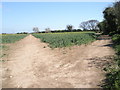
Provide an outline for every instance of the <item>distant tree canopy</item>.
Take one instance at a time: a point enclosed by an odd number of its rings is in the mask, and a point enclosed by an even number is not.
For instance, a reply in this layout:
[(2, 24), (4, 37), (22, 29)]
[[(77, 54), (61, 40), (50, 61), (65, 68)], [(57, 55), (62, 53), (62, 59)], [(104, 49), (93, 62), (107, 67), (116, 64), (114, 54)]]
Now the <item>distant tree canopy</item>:
[(80, 28), (84, 29), (82, 30), (87, 30), (87, 22), (83, 22), (80, 24)]
[(107, 7), (103, 12), (104, 16), (104, 20), (98, 24), (98, 26), (101, 32), (102, 30), (103, 34), (111, 34), (112, 35), (116, 33), (120, 34), (120, 1), (119, 1), (115, 3), (114, 3), (112, 7)]
[(117, 20), (117, 24), (120, 26), (120, 0), (118, 3), (117, 1), (114, 5), (116, 16)]
[(73, 26), (71, 25), (67, 25), (67, 30), (72, 31), (73, 30)]
[(82, 28), (84, 30), (92, 30), (94, 31), (98, 30), (98, 26), (97, 26), (99, 22), (100, 21), (94, 20), (91, 20), (83, 22), (80, 24), (80, 28)]
[(19, 33), (19, 32), (15, 34), (28, 34), (28, 32), (21, 32)]
[(40, 32), (39, 31), (39, 28), (37, 27), (33, 27), (33, 31), (36, 33)]
[(51, 31), (51, 29), (50, 28), (46, 28), (45, 31), (46, 33), (50, 33)]

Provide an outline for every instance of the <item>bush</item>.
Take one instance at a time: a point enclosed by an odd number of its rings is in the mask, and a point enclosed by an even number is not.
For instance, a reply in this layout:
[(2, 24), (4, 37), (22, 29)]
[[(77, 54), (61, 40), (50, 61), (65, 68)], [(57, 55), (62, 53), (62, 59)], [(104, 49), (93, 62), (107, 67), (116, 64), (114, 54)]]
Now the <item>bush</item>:
[(120, 44), (120, 35), (118, 34), (114, 34), (116, 35), (113, 35), (112, 39), (115, 45)]

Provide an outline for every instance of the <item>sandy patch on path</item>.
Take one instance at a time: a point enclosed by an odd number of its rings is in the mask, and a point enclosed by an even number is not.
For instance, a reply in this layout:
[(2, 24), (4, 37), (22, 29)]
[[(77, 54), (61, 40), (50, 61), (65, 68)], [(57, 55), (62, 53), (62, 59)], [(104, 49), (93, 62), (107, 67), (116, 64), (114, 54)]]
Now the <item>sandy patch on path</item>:
[(9, 52), (9, 56), (7, 58), (9, 61), (3, 64), (3, 68), (4, 66), (5, 70), (3, 73), (3, 88), (95, 88), (100, 87), (99, 85), (104, 78), (104, 73), (100, 67), (102, 67), (103, 66), (96, 67), (96, 63), (94, 62), (98, 61), (100, 63), (104, 63), (104, 61), (108, 61), (108, 63), (110, 59), (105, 57), (108, 57), (112, 55), (114, 55), (114, 53), (113, 49), (109, 46), (112, 42), (109, 40), (98, 40), (94, 42), (89, 45), (74, 46), (69, 48), (61, 49), (55, 49), (53, 50), (48, 47), (47, 48), (47, 44), (40, 42), (40, 40), (36, 38), (31, 35), (29, 35), (23, 39), (11, 45)]

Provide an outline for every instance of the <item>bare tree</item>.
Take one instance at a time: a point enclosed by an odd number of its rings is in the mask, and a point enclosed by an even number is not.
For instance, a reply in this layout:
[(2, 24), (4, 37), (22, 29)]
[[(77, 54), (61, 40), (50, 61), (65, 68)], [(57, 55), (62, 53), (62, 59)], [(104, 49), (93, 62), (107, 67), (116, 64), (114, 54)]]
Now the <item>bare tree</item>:
[(80, 28), (82, 28), (84, 30), (97, 30), (98, 29), (97, 24), (98, 26), (99, 21), (95, 20), (91, 20), (83, 22), (80, 24)]
[(50, 28), (46, 28), (45, 31), (46, 33), (50, 33), (51, 31), (51, 29)]
[(84, 29), (82, 30), (87, 30), (88, 26), (87, 28), (87, 22), (83, 22), (80, 24), (80, 28)]
[(39, 31), (39, 28), (37, 27), (33, 27), (33, 31), (36, 33), (40, 32)]
[(88, 30), (97, 30), (98, 29), (97, 24), (98, 26), (99, 21), (95, 20), (91, 20), (87, 21), (88, 23), (87, 22), (88, 26)]

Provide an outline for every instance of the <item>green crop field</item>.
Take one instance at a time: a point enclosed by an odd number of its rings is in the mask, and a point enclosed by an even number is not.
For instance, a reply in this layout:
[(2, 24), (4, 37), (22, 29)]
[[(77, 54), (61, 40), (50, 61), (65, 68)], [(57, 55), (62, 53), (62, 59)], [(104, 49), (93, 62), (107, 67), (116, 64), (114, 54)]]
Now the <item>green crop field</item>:
[(21, 39), (22, 39), (28, 35), (24, 34), (19, 34), (21, 35), (15, 34), (7, 34), (3, 35), (0, 35), (0, 43), (4, 43), (2, 44), (9, 43), (13, 43)]
[(4, 51), (8, 49), (8, 46), (5, 44), (12, 43), (13, 43), (21, 39), (22, 39), (28, 35), (24, 34), (18, 34), (20, 35), (16, 34), (4, 34), (2, 35), (1, 33), (0, 38), (0, 45), (1, 43), (0, 48), (0, 50), (1, 54), (0, 52), (0, 57), (3, 57), (5, 55), (2, 51)]
[(95, 40), (95, 34), (92, 32), (81, 33), (79, 32), (70, 32), (68, 33), (54, 33), (40, 34), (33, 34), (36, 38), (40, 38), (42, 42), (49, 43), (49, 46), (52, 48), (64, 47), (76, 45), (86, 44), (91, 42)]

